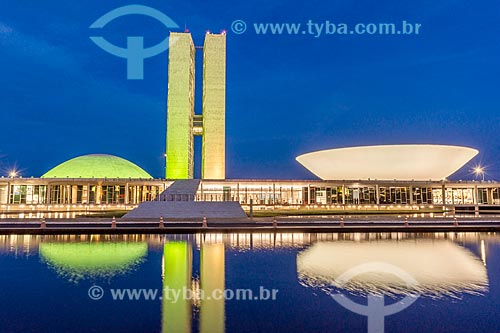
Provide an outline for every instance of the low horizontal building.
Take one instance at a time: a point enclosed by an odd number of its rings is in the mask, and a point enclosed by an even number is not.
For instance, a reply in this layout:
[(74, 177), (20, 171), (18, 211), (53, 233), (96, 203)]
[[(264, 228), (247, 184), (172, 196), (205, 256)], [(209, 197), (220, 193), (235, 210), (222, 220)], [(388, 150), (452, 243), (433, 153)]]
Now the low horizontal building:
[[(310, 208), (339, 209), (351, 208), (368, 209), (408, 209), (417, 210), (439, 206), (459, 207), (464, 206), (491, 206), (500, 205), (500, 183), (476, 181), (460, 182), (438, 181), (340, 181), (305, 180), (202, 180), (194, 199), (198, 201), (239, 201), (245, 210), (253, 205), (254, 209), (297, 209), (305, 207)], [(91, 215), (102, 211), (131, 210), (144, 201), (159, 200), (158, 195), (173, 182), (160, 179), (85, 178), (0, 178), (0, 217), (53, 217), (70, 218), (79, 215)]]
[[(478, 212), (479, 208), (500, 210), (500, 183), (489, 181), (449, 181), (442, 179), (442, 169), (433, 173), (432, 168), (426, 171), (431, 177), (427, 180), (421, 168), (414, 169), (413, 163), (404, 162), (425, 151), (429, 152), (428, 160), (430, 164), (440, 166), (449, 160), (448, 172), (454, 172), (478, 152), (469, 148), (446, 146), (435, 146), (403, 145), (348, 148), (350, 159), (344, 155), (342, 169), (330, 176), (338, 175), (341, 180), (268, 180), (248, 179), (200, 180), (195, 196), (190, 195), (188, 200), (203, 201), (235, 201), (240, 203), (244, 209), (249, 210), (251, 206), (255, 210), (293, 209), (362, 210), (417, 210), (442, 208)], [(108, 155), (85, 155), (67, 161), (50, 170), (40, 178), (0, 178), (0, 218), (18, 217), (31, 218), (68, 218), (132, 210), (143, 201), (165, 200), (158, 195), (172, 184), (173, 180), (155, 179), (137, 165), (119, 157)], [(327, 151), (308, 154), (312, 159), (299, 156), (298, 160), (313, 171), (321, 169), (321, 165), (337, 163), (338, 152)], [(382, 164), (384, 156), (399, 161), (399, 169), (406, 164), (406, 170), (399, 170), (397, 165), (390, 164), (390, 169), (402, 179), (377, 180), (377, 175), (382, 176), (388, 167)], [(359, 178), (348, 181), (349, 172), (360, 162), (365, 163), (358, 170)], [(186, 196), (180, 195), (167, 200), (182, 201)], [(412, 180), (411, 175), (420, 172), (421, 177)]]

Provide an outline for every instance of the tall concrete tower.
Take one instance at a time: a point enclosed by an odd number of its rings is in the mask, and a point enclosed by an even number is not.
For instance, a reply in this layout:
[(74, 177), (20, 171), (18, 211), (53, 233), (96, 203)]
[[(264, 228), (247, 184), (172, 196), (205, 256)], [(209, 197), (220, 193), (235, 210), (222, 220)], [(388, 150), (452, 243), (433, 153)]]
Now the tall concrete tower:
[(205, 38), (203, 58), (203, 126), (202, 163), (202, 179), (225, 179), (225, 114), (226, 84), (226, 34), (212, 34), (208, 33)]
[(170, 35), (168, 82), (167, 119), (166, 179), (192, 179), (194, 159), (193, 142), (193, 135), (202, 135), (202, 179), (225, 179), (225, 107), (226, 75), (226, 34), (206, 34), (203, 49), (203, 78), (202, 115), (194, 115), (195, 67), (195, 47), (190, 33), (172, 33)]
[(167, 125), (166, 160), (166, 178), (171, 179), (189, 179), (193, 178), (193, 167), (194, 163), (193, 156), (193, 129), (194, 107), (195, 81), (195, 47), (190, 33), (181, 33), (171, 32), (169, 40), (169, 65), (168, 72)]

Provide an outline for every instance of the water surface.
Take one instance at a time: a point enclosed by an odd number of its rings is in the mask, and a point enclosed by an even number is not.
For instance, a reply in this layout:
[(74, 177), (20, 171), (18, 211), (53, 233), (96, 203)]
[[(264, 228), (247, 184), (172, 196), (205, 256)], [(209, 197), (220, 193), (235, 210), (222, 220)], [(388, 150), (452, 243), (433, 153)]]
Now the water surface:
[[(0, 236), (0, 279), (2, 283), (0, 311), (0, 332), (331, 332), (368, 332), (368, 317), (354, 312), (337, 302), (335, 295), (343, 295), (366, 310), (370, 297), (381, 299), (383, 307), (413, 298), (415, 302), (383, 320), (386, 332), (500, 332), (500, 235), (473, 233), (407, 234), (401, 233), (311, 234), (256, 233), (250, 234), (79, 236)], [(209, 296), (236, 291), (251, 290), (253, 299), (223, 299)], [(113, 299), (113, 292), (136, 289), (137, 295), (123, 294), (122, 300)], [(176, 300), (170, 292), (181, 289), (187, 295)], [(147, 290), (150, 299), (146, 299), (141, 289)], [(265, 292), (275, 290), (275, 299)]]

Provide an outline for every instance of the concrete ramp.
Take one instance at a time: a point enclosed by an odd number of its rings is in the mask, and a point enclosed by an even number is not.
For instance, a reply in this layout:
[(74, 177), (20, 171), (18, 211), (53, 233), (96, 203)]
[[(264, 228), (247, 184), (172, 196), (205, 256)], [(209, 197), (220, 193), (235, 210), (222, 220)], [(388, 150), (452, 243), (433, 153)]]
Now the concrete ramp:
[(181, 201), (149, 201), (142, 203), (135, 209), (126, 214), (122, 219), (158, 219), (162, 216), (166, 219), (197, 219), (201, 220), (204, 216), (208, 219), (237, 219), (246, 218), (247, 216), (238, 202), (215, 202)]
[(160, 201), (194, 201), (196, 193), (198, 189), (200, 184), (200, 180), (191, 179), (187, 180), (177, 180), (172, 183), (167, 189), (160, 194)]

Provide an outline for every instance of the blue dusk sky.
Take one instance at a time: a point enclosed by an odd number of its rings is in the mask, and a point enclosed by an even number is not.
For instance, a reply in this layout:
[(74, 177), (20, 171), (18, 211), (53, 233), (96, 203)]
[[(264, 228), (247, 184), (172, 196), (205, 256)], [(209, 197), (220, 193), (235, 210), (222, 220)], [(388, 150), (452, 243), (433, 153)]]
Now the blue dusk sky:
[[(164, 164), (168, 51), (144, 60), (144, 80), (126, 80), (126, 60), (104, 52), (88, 38), (99, 34), (114, 44), (125, 48), (127, 36), (144, 36), (146, 46), (153, 46), (165, 38), (170, 30), (155, 19), (141, 15), (130, 15), (118, 18), (96, 32), (88, 27), (98, 18), (117, 7), (133, 4), (150, 6), (164, 13), (181, 27), (171, 31), (191, 30), (196, 45), (202, 45), (205, 32), (227, 30), (227, 178), (274, 178), (278, 179), (315, 178), (294, 160), (297, 155), (316, 150), (357, 145), (419, 143), (462, 145), (477, 148), (481, 154), (453, 178), (471, 179), (470, 169), (479, 162), (487, 167), (487, 179), (500, 179), (500, 2), (496, 0), (476, 1), (368, 1), (153, 1), (75, 1), (1, 0), (0, 5), (0, 165), (2, 173), (14, 166), (22, 170), (22, 176), (39, 176), (58, 163), (83, 154), (106, 153), (121, 156), (139, 165), (156, 177), (164, 177)], [(403, 21), (422, 24), (418, 35), (323, 34), (317, 37), (307, 31), (309, 21), (316, 23), (345, 23), (350, 28), (359, 23), (395, 23), (398, 27)], [(301, 23), (299, 34), (256, 34), (254, 23)], [(196, 112), (201, 113), (201, 56), (198, 54)], [(235, 20), (245, 21), (248, 29), (239, 35), (230, 29)], [(196, 176), (200, 173), (200, 158), (196, 157)], [(196, 140), (196, 152), (200, 152), (200, 140)]]

